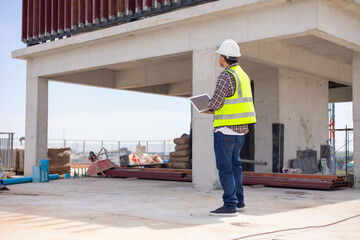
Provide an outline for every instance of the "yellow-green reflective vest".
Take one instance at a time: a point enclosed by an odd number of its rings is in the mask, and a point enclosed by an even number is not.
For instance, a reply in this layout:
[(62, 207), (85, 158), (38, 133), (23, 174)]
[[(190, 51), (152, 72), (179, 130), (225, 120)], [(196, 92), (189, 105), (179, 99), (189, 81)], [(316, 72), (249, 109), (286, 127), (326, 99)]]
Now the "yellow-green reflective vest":
[(236, 89), (234, 95), (230, 97), (224, 99), (224, 104), (219, 110), (215, 111), (214, 122), (213, 127), (225, 126), (229, 126), (256, 123), (256, 119), (252, 95), (250, 79), (240, 66), (236, 65), (227, 70), (235, 77), (236, 81)]

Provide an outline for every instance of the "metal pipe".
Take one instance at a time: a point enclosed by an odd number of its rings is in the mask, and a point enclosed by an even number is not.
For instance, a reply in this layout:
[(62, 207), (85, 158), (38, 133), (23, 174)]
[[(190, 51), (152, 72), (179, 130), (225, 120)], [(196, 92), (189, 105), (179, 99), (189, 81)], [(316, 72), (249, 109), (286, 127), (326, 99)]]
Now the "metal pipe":
[(66, 32), (70, 32), (71, 30), (71, 0), (65, 0), (65, 4), (64, 15), (65, 15), (64, 30)]
[(109, 15), (108, 12), (109, 8), (108, 4), (108, 0), (101, 0), (100, 12), (101, 16), (101, 22), (102, 22), (106, 23), (108, 20)]
[(59, 34), (63, 34), (64, 32), (64, 10), (65, 4), (64, 0), (58, 0), (58, 25), (57, 30)]
[(23, 4), (22, 7), (22, 29), (21, 40), (25, 43), (26, 43), (27, 37), (27, 14), (28, 8), (27, 4), (28, 2), (27, 0), (23, 0), (22, 3)]
[[(22, 177), (18, 178), (12, 178), (0, 180), (0, 185), (7, 185), (23, 183), (32, 182), (32, 177)], [(49, 180), (55, 180), (59, 179), (59, 174), (53, 174), (49, 175)]]
[(91, 1), (86, 1), (86, 2), (85, 9), (86, 7), (85, 14), (85, 26), (92, 26), (93, 10), (92, 1), (90, 0)]
[(71, 28), (72, 30), (76, 30), (78, 29), (77, 25), (78, 27), (78, 0), (72, 0), (71, 9)]
[(116, 18), (116, 0), (109, 0), (109, 20), (115, 20)]
[(100, 22), (100, 0), (93, 0), (93, 24), (99, 24)]
[(125, 16), (125, 0), (117, 0), (117, 17), (120, 18), (124, 18)]
[(80, 28), (84, 28), (85, 26), (85, 0), (79, 0), (78, 11), (78, 27)]
[(33, 0), (28, 0), (27, 7), (28, 5), (27, 14), (27, 41), (31, 41), (33, 40), (32, 36), (33, 38)]

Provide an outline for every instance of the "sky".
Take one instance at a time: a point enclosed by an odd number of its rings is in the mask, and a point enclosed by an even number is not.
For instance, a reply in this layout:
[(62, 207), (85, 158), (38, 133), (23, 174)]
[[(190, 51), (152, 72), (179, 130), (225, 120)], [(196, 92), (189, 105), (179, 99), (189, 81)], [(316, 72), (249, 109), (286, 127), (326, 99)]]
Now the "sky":
[[(55, 82), (49, 82), (49, 106), (48, 139), (104, 140), (128, 141), (133, 140), (170, 140), (190, 131), (191, 113), (191, 107), (189, 101), (185, 98), (172, 97), (93, 87)], [(26, 47), (20, 40), (21, 36), (21, 0), (0, 0), (0, 70), (2, 74), (0, 78), (0, 132), (14, 132), (17, 139), (25, 135), (26, 74), (26, 61), (11, 58), (11, 51)], [(346, 125), (352, 129), (352, 103), (340, 103), (336, 105), (336, 113), (335, 128), (345, 128)], [(336, 133), (336, 149), (340, 148), (344, 143), (345, 136), (341, 133)]]

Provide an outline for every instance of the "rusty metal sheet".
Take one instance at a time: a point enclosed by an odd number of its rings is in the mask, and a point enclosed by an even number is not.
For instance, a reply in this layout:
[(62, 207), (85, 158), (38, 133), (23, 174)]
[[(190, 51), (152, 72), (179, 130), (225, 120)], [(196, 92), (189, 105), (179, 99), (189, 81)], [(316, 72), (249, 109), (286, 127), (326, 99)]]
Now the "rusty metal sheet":
[(51, 32), (50, 32), (52, 36), (56, 36), (57, 34), (57, 30), (58, 26), (57, 22), (58, 18), (58, 0), (51, 0)]
[(40, 0), (39, 3), (39, 38), (41, 39), (45, 37), (45, 0)]
[(142, 3), (143, 5), (142, 0), (135, 0), (135, 13), (140, 14), (142, 13)]
[(117, 0), (117, 17), (120, 18), (124, 18), (125, 16), (126, 9), (125, 4), (125, 0)]
[(85, 26), (85, 1), (87, 0), (79, 0), (78, 11), (78, 27), (80, 28), (84, 28)]
[(27, 41), (32, 41), (33, 39), (33, 0), (28, 0), (27, 7), (28, 5), (27, 14)]
[(116, 8), (117, 1), (115, 0), (109, 0), (109, 20), (115, 20), (116, 18), (117, 9)]
[(151, 11), (152, 7), (152, 0), (143, 0), (143, 11)]
[(92, 26), (93, 18), (93, 9), (92, 0), (87, 0), (86, 2), (85, 9), (86, 7), (85, 16), (85, 26)]
[(100, 11), (101, 22), (106, 22), (108, 21), (109, 13), (108, 15), (109, 5), (108, 6), (109, 1), (107, 0), (101, 0)]
[(71, 28), (71, 0), (65, 0), (65, 4), (64, 8), (65, 6), (64, 13), (65, 11), (64, 16), (65, 17), (64, 24), (64, 31), (66, 32), (70, 32)]
[(64, 11), (65, 3), (64, 5), (65, 1), (63, 0), (58, 0), (58, 26), (57, 30), (59, 34), (63, 34), (64, 32)]
[(47, 0), (45, 2), (45, 37), (50, 37), (51, 35), (51, 1)]
[(93, 0), (93, 24), (99, 24), (100, 22), (100, 0)]
[(125, 14), (128, 16), (130, 16), (134, 14), (135, 10), (135, 0), (126, 0), (126, 10)]
[(27, 12), (28, 8), (27, 6), (28, 0), (22, 0), (22, 28), (21, 37), (21, 41), (25, 43), (27, 40)]
[(153, 172), (147, 171), (142, 171), (139, 169), (111, 169), (104, 172), (106, 176), (115, 177), (119, 177), (130, 178), (134, 177), (142, 179), (146, 179), (167, 180), (180, 181), (191, 182), (193, 178), (189, 174), (181, 172), (166, 172), (158, 171), (160, 172), (152, 171)]
[(77, 30), (78, 28), (78, 0), (72, 0), (71, 7), (71, 29), (73, 30)]
[(171, 6), (171, 0), (163, 0), (163, 5), (166, 6)]
[(153, 7), (157, 9), (160, 9), (162, 5), (162, 0), (154, 0), (154, 3)]

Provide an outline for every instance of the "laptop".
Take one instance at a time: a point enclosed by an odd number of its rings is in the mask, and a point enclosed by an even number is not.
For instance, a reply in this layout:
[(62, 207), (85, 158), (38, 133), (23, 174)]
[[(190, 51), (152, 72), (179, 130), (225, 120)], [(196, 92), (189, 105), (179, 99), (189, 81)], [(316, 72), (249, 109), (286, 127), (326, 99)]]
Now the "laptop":
[(193, 105), (198, 111), (200, 113), (210, 110), (212, 109), (207, 107), (209, 103), (210, 99), (211, 98), (207, 95), (209, 94), (201, 94), (203, 95), (199, 95), (191, 97), (189, 99)]

